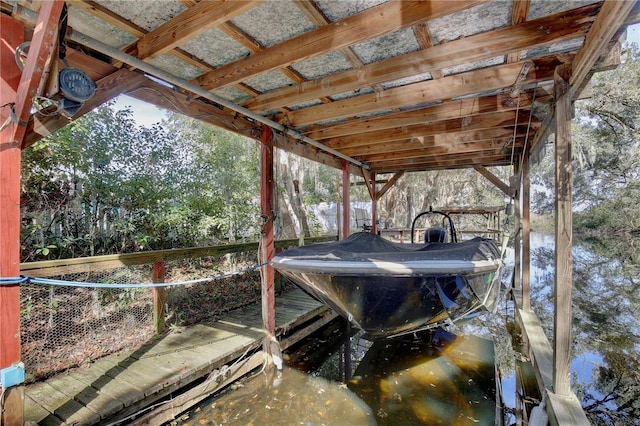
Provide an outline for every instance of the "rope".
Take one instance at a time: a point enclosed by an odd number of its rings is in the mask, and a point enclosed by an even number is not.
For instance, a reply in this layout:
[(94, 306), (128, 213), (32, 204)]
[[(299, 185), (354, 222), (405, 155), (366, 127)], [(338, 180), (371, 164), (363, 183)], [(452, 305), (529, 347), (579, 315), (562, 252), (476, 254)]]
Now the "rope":
[[(536, 93), (538, 84), (537, 81), (534, 88), (533, 93), (530, 112), (527, 126), (527, 130), (524, 143), (523, 153), (526, 153), (528, 142), (534, 108), (534, 104), (536, 97)], [(524, 155), (522, 155), (520, 161), (519, 174), (521, 179), (522, 173), (522, 169), (524, 161)]]
[(512, 146), (511, 156), (510, 163), (511, 166), (514, 166), (514, 155), (515, 147), (517, 132), (519, 114), (520, 102), (520, 96), (518, 96), (516, 112), (515, 117), (514, 128)]
[(0, 278), (0, 286), (7, 285), (32, 284), (76, 287), (99, 288), (140, 288), (169, 287), (187, 285), (205, 282), (226, 278), (242, 274), (262, 267), (268, 264), (268, 261), (260, 264), (256, 265), (237, 271), (216, 276), (203, 278), (192, 280), (163, 283), (141, 283), (137, 284), (131, 283), (112, 284), (104, 283), (93, 283), (70, 281), (25, 276)]

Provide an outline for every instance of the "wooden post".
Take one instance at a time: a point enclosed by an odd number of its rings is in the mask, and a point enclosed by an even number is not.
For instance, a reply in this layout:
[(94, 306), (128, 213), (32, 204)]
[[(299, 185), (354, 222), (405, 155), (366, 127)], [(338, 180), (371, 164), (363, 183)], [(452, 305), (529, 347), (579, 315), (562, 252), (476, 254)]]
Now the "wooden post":
[(377, 207), (378, 197), (377, 193), (376, 174), (375, 172), (371, 172), (371, 188), (372, 208), (371, 221), (372, 219), (371, 228), (371, 232), (377, 235)]
[[(514, 200), (514, 233), (515, 231), (514, 240), (514, 271), (513, 275), (514, 279), (514, 289), (518, 290), (522, 290), (522, 282), (521, 277), (522, 269), (521, 256), (522, 252), (521, 247), (522, 247), (521, 220), (521, 192), (519, 189), (515, 191), (513, 202)], [(516, 175), (519, 173), (518, 166), (514, 165), (514, 174)], [(519, 182), (517, 188), (520, 188), (521, 182)]]
[(554, 76), (555, 114), (556, 129), (555, 134), (555, 183), (556, 187), (555, 208), (555, 266), (554, 305), (555, 305), (553, 342), (554, 354), (553, 388), (555, 393), (561, 395), (571, 395), (570, 382), (570, 352), (572, 323), (571, 302), (572, 276), (572, 169), (571, 146), (571, 128), (572, 106), (568, 81), (570, 69), (564, 65), (556, 68)]
[[(20, 253), (20, 170), (21, 154), (20, 145), (12, 142), (11, 132), (14, 124), (8, 124), (0, 133), (0, 277), (16, 277), (20, 275), (19, 259)], [(0, 126), (10, 117), (10, 107), (6, 104), (15, 101), (16, 93), (20, 79), (20, 71), (15, 64), (13, 49), (23, 42), (24, 28), (22, 23), (4, 14), (0, 14), (0, 60), (2, 77), (0, 81), (0, 105), (7, 105), (0, 109)], [(0, 286), (0, 369), (8, 367), (21, 359), (20, 334), (20, 285)], [(23, 388), (20, 386), (7, 389), (0, 399), (0, 424), (23, 424)]]
[(530, 262), (531, 258), (530, 253), (530, 169), (528, 153), (524, 153), (522, 169), (522, 188), (521, 192), (522, 204), (522, 251), (521, 255), (522, 261), (522, 308), (525, 310), (531, 310), (530, 299)]
[[(57, 26), (63, 1), (43, 2), (36, 24), (27, 59), (22, 72), (17, 68), (14, 57), (15, 48), (23, 41), (24, 31), (23, 24), (3, 14), (0, 17), (0, 101), (0, 171), (0, 277), (8, 278), (20, 276), (20, 183), (21, 149), (32, 104), (32, 100), (38, 88), (57, 30)], [(21, 360), (20, 331), (20, 285), (0, 286), (0, 370), (8, 367)], [(22, 424), (24, 419), (24, 389), (21, 384), (5, 389), (0, 400), (0, 424)]]
[(341, 239), (345, 239), (349, 236), (350, 232), (350, 185), (349, 164), (345, 159), (342, 163), (342, 228)]
[[(273, 134), (271, 129), (264, 124), (262, 130), (261, 143), (261, 213), (263, 221), (260, 239), (260, 263), (264, 263), (270, 261), (273, 257), (275, 252), (274, 243), (274, 227), (273, 223), (274, 215), (273, 201), (274, 187), (273, 162), (274, 161), (273, 144)], [(275, 275), (273, 267), (269, 264), (262, 267), (262, 307), (263, 323), (269, 339), (273, 337), (275, 333), (275, 294), (274, 285)], [(270, 353), (268, 345), (270, 340), (265, 340), (265, 352)]]
[[(165, 330), (165, 315), (166, 293), (166, 287), (153, 287), (153, 303), (154, 307), (153, 316), (154, 329), (156, 334), (162, 334)], [(156, 262), (153, 264), (152, 281), (155, 283), (165, 283), (165, 262)]]

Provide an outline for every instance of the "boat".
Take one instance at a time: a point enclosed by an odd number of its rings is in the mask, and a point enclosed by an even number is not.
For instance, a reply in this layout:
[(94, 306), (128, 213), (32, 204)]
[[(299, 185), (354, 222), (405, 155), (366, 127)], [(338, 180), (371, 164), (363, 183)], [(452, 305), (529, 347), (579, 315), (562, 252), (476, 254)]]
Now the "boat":
[(386, 338), (440, 326), (446, 322), (468, 319), (488, 310), (494, 311), (500, 288), (501, 254), (494, 240), (479, 237), (460, 242), (456, 241), (453, 223), (450, 218), (450, 242), (444, 242), (445, 228), (435, 227), (427, 230), (425, 243), (395, 243), (370, 232), (358, 232), (341, 241), (315, 244), (288, 249), (275, 256), (270, 263), (276, 270), (365, 332), (365, 337), (373, 339)]

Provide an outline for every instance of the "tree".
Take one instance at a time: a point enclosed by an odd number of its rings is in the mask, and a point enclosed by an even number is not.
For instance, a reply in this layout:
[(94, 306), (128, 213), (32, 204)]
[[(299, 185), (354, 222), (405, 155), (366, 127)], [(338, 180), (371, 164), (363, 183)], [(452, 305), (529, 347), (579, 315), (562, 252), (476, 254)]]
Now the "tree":
[(190, 152), (189, 186), (180, 194), (181, 202), (176, 205), (185, 210), (191, 218), (190, 223), (199, 240), (207, 240), (211, 242), (245, 239), (253, 240), (257, 239), (260, 227), (259, 192), (260, 183), (259, 168), (259, 146), (257, 142), (217, 128), (194, 119), (174, 115), (164, 124), (172, 129), (172, 133), (184, 150)]
[[(153, 185), (142, 178), (145, 171), (149, 175), (154, 174), (152, 156), (157, 164), (167, 152), (160, 129), (138, 129), (129, 110), (115, 111), (107, 104), (37, 143), (24, 153), (23, 168), (23, 222), (30, 224), (25, 227), (23, 241), (27, 258), (34, 254), (30, 248), (55, 247), (59, 256), (71, 256), (94, 255), (116, 249), (127, 249), (125, 241), (131, 239), (131, 231), (140, 227), (143, 213), (155, 201), (144, 194), (154, 193), (157, 199), (166, 195), (161, 191), (164, 185)], [(47, 255), (41, 249), (39, 254)]]
[[(593, 229), (600, 228), (605, 232), (638, 232), (640, 221), (640, 213), (637, 208), (640, 198), (640, 82), (640, 53), (635, 45), (630, 45), (625, 52), (625, 61), (615, 70), (596, 74), (592, 80), (593, 95), (590, 99), (576, 102), (575, 107), (576, 116), (572, 126), (573, 158), (574, 173), (573, 190), (574, 207), (577, 211), (576, 224), (578, 229)], [(543, 190), (534, 191), (532, 204), (535, 211), (544, 213), (549, 212), (552, 205), (551, 190), (554, 186), (553, 156), (547, 155), (532, 175), (532, 182)]]
[(187, 246), (248, 237), (254, 240), (259, 231), (257, 143), (190, 119), (175, 117), (149, 128), (137, 126), (130, 110), (117, 111), (107, 103), (27, 149), (23, 157), (23, 261), (54, 257), (72, 257)]

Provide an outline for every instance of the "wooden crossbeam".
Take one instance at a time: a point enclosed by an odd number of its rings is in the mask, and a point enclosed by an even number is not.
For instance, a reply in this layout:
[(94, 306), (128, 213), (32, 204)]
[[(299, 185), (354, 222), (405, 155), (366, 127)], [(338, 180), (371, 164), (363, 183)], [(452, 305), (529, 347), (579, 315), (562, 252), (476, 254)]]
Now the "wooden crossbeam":
[(479, 116), (467, 117), (421, 125), (416, 125), (363, 133), (346, 137), (324, 140), (325, 144), (335, 149), (345, 149), (360, 146), (366, 146), (372, 143), (380, 143), (398, 140), (406, 140), (410, 138), (432, 136), (450, 133), (466, 132), (470, 131), (494, 128), (495, 127), (507, 127), (517, 125), (527, 125), (529, 122), (529, 114), (519, 113), (515, 111), (510, 111), (502, 113), (496, 113)]
[[(422, 150), (428, 152), (435, 148), (447, 147), (453, 149), (465, 143), (483, 143), (493, 146), (499, 145), (499, 146), (510, 150), (511, 142), (507, 142), (515, 135), (511, 128), (492, 128), (468, 132), (450, 133), (398, 141), (384, 142), (378, 142), (372, 141), (370, 144), (343, 148), (340, 152), (353, 157), (363, 157), (367, 158), (371, 155), (390, 153), (396, 153), (404, 151)], [(526, 130), (521, 126), (516, 133), (516, 145), (521, 144), (526, 136)]]
[(509, 185), (505, 184), (500, 178), (496, 176), (484, 166), (479, 165), (474, 167), (475, 170), (484, 177), (495, 186), (502, 191), (506, 195), (511, 196), (514, 194)]
[[(620, 27), (629, 13), (634, 7), (636, 2), (632, 1), (628, 1), (606, 0), (603, 5), (591, 29), (587, 35), (584, 43), (578, 52), (572, 64), (572, 73), (569, 82), (570, 86), (575, 87), (581, 87), (585, 79), (603, 51), (604, 47), (610, 42), (613, 36)], [(574, 93), (575, 97), (580, 93)]]
[(357, 68), (336, 73), (298, 85), (269, 91), (245, 102), (248, 108), (261, 112), (272, 110), (285, 105), (293, 105), (322, 97), (354, 90), (365, 85), (395, 80), (419, 73), (433, 72), (445, 68), (536, 47), (546, 44), (571, 39), (586, 33), (599, 6), (595, 4), (517, 25), (463, 38), (378, 62)]
[(200, 2), (146, 34), (136, 42), (137, 58), (144, 59), (163, 54), (188, 40), (196, 37), (209, 29), (217, 26), (235, 17), (260, 4), (264, 0), (252, 1), (221, 2), (206, 1)]
[[(434, 122), (503, 111), (512, 111), (518, 109), (528, 109), (531, 105), (531, 95), (521, 94), (518, 108), (518, 99), (512, 99), (507, 95), (494, 95), (447, 102), (414, 110), (387, 114), (380, 116), (357, 119), (320, 127), (313, 127), (304, 133), (315, 140), (322, 140), (361, 133)], [(540, 95), (535, 97), (540, 100)]]
[(324, 26), (285, 41), (248, 57), (239, 63), (233, 63), (223, 66), (196, 78), (192, 82), (208, 90), (218, 89), (279, 68), (331, 51), (344, 47), (427, 20), (453, 13), (486, 2), (486, 0), (470, 0), (453, 2), (444, 1), (432, 2), (404, 1), (393, 1), (373, 7), (355, 15), (350, 16), (329, 26)]
[[(440, 100), (472, 95), (511, 87), (518, 77), (522, 68), (523, 63), (512, 63), (448, 76), (438, 80), (429, 80), (390, 89), (383, 92), (363, 95), (334, 102), (330, 104), (316, 106), (288, 112), (279, 119), (293, 126), (303, 126), (315, 123), (368, 114), (383, 110), (404, 107), (408, 105), (419, 105)], [(530, 70), (523, 82), (525, 84), (552, 79), (554, 68), (560, 64), (556, 56), (534, 60), (535, 67)]]

